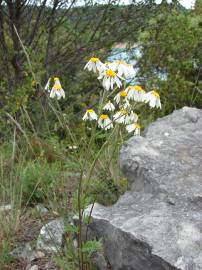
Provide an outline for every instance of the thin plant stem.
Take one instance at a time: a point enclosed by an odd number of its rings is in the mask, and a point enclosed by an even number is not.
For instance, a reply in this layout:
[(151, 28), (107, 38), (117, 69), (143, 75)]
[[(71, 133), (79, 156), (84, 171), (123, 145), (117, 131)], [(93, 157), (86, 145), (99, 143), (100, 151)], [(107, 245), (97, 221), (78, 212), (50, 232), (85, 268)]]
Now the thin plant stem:
[(32, 122), (28, 112), (24, 106), (22, 106), (23, 110), (25, 113), (27, 117), (29, 123), (31, 127), (34, 134), (37, 135), (37, 133)]
[(86, 230), (86, 237), (85, 238), (87, 242), (88, 233), (89, 225), (92, 214), (93, 209), (95, 204), (95, 201), (94, 201), (91, 207), (90, 212), (88, 218), (88, 222)]
[(104, 148), (109, 142), (111, 138), (114, 134), (116, 130), (116, 127), (115, 127), (112, 132), (109, 136), (107, 141), (105, 141), (105, 142), (100, 149), (97, 154), (94, 160), (93, 161), (92, 165), (91, 165), (87, 179), (87, 184), (90, 179), (93, 171), (93, 170), (95, 166), (96, 162), (101, 154)]
[(30, 70), (31, 73), (34, 80), (36, 81), (36, 77), (34, 72), (33, 71), (32, 65), (30, 59), (29, 54), (28, 54), (24, 45), (18, 33), (16, 26), (13, 24), (13, 27), (18, 38), (21, 46), (26, 57)]
[(6, 112), (7, 113), (5, 113), (16, 126), (21, 132), (24, 136), (27, 142), (27, 143), (32, 151), (34, 152), (33, 148), (29, 141), (28, 137), (26, 133), (21, 126), (12, 116), (12, 115)]

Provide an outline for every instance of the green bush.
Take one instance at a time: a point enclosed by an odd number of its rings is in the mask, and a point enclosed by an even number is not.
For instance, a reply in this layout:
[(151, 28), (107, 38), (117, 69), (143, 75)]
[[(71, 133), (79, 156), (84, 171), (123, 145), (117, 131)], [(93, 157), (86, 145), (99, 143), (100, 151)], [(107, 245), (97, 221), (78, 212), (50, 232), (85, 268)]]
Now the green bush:
[(194, 11), (183, 11), (175, 7), (165, 6), (162, 5), (158, 12), (157, 16), (150, 21), (147, 28), (139, 34), (139, 43), (141, 47), (141, 51), (142, 55), (139, 60), (139, 78), (144, 81), (145, 87), (149, 89), (157, 89), (160, 93), (163, 106), (162, 115), (168, 114), (177, 108), (180, 108), (184, 106), (191, 106), (202, 107), (202, 94), (201, 71), (202, 51), (201, 52), (202, 37), (201, 16), (196, 15)]
[(11, 250), (11, 246), (8, 240), (3, 239), (0, 243), (0, 262), (1, 266), (6, 264), (10, 262), (12, 259), (11, 255), (10, 254)]
[(27, 203), (31, 203), (37, 201), (44, 201), (47, 197), (51, 195), (51, 193), (56, 185), (59, 178), (60, 178), (61, 172), (61, 167), (59, 163), (52, 163), (50, 164), (45, 161), (41, 160), (36, 160), (38, 161), (28, 161), (23, 169), (22, 165), (17, 167), (17, 174), (21, 183), (22, 187), (23, 194), (23, 198)]
[(111, 176), (105, 171), (101, 169), (97, 179), (91, 181), (89, 186), (87, 189), (87, 193), (89, 197), (90, 195), (91, 200), (95, 201), (103, 205), (110, 205), (114, 203), (118, 200), (119, 196), (127, 190), (127, 180), (122, 179), (117, 183), (113, 180)]

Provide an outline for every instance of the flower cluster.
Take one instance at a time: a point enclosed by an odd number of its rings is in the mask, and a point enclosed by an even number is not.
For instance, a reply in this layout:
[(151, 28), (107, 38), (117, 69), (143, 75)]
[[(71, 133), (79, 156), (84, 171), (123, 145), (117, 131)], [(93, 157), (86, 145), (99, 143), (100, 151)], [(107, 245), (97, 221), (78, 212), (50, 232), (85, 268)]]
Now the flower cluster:
[[(128, 132), (132, 132), (136, 135), (140, 134), (141, 127), (138, 123), (138, 115), (134, 112), (134, 108), (137, 102), (148, 103), (151, 108), (161, 108), (161, 103), (159, 93), (155, 90), (146, 93), (140, 85), (127, 85), (127, 79), (134, 79), (135, 71), (132, 65), (122, 60), (111, 62), (102, 63), (97, 57), (92, 57), (85, 66), (84, 68), (97, 74), (98, 81), (100, 80), (104, 88), (103, 92), (108, 94), (111, 98), (114, 93), (113, 101), (109, 100), (104, 93), (103, 96), (104, 104), (102, 104), (102, 111), (98, 114), (91, 108), (87, 109), (83, 117), (83, 121), (96, 121), (99, 128), (106, 130), (113, 128), (117, 124), (125, 125), (125, 127)], [(59, 100), (66, 97), (58, 77), (54, 77), (52, 87), (50, 86), (52, 81), (50, 77), (44, 89), (50, 93), (50, 98), (56, 98)]]
[[(135, 135), (139, 135), (141, 127), (138, 123), (138, 115), (133, 111), (135, 106), (137, 102), (148, 103), (151, 108), (161, 108), (161, 104), (160, 97), (159, 93), (155, 90), (146, 93), (140, 85), (130, 85), (126, 86), (126, 79), (134, 79), (135, 73), (133, 66), (129, 64), (122, 60), (111, 62), (103, 63), (96, 57), (92, 57), (85, 66), (84, 69), (87, 69), (88, 71), (92, 71), (98, 75), (97, 77), (101, 82), (104, 88), (104, 92), (108, 91), (107, 92), (110, 97), (117, 91), (113, 99), (114, 103), (110, 100), (104, 100), (106, 104), (103, 104), (101, 114), (97, 115), (95, 111), (92, 108), (87, 110), (83, 117), (83, 121), (97, 121), (98, 127), (107, 130), (113, 128), (115, 124), (123, 124), (128, 132), (134, 132)], [(102, 96), (105, 97), (106, 95)]]

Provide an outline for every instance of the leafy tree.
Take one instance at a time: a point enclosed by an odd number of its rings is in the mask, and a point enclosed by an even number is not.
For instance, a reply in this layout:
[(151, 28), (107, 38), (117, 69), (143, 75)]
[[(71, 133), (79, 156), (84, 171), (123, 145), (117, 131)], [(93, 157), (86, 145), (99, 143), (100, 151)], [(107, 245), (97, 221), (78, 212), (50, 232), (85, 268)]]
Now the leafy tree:
[[(40, 130), (40, 126), (47, 127), (43, 123), (44, 115), (48, 112), (47, 100), (43, 87), (50, 76), (60, 76), (67, 98), (61, 105), (61, 110), (71, 118), (78, 114), (87, 105), (91, 105), (97, 102), (100, 89), (93, 76), (86, 78), (86, 74), (82, 70), (87, 60), (92, 56), (101, 56), (106, 59), (115, 43), (123, 43), (134, 44), (137, 40), (137, 33), (140, 28), (144, 29), (148, 19), (152, 17), (156, 10), (156, 5), (150, 0), (140, 2), (135, 0), (132, 5), (124, 6), (119, 5), (120, 0), (109, 0), (107, 5), (94, 4), (89, 0), (85, 0), (85, 5), (79, 6), (79, 0), (55, 0), (51, 2), (46, 0), (41, 1), (37, 0), (32, 1), (26, 0), (0, 0), (0, 110), (0, 121), (5, 125), (5, 118), (1, 119), (1, 115), (5, 116), (5, 111), (11, 113), (19, 122), (23, 111), (26, 109), (38, 131)], [(31, 69), (26, 57), (25, 50), (29, 56), (31, 64)], [(55, 123), (54, 119), (50, 119), (50, 124)], [(50, 117), (46, 114), (46, 122)]]
[(166, 114), (176, 108), (179, 108), (186, 105), (202, 107), (202, 90), (201, 77), (202, 47), (202, 37), (201, 16), (196, 15), (195, 11), (187, 11), (183, 9), (176, 3), (173, 5), (163, 3), (159, 8), (159, 12), (155, 18), (151, 19), (146, 30), (140, 33), (139, 38), (142, 56), (139, 60), (139, 78), (144, 81), (146, 86), (150, 88), (157, 88), (161, 93)]

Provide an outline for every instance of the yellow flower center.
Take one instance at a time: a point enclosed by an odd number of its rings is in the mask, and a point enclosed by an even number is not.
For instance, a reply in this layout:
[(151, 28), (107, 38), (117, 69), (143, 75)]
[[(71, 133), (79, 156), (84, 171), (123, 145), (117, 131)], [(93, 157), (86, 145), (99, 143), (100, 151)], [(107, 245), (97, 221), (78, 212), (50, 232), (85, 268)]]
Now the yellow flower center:
[(160, 96), (158, 92), (156, 91), (152, 91), (152, 93), (155, 97), (159, 98)]
[(122, 109), (120, 110), (121, 114), (126, 115), (129, 113), (124, 109)]
[(132, 85), (128, 86), (128, 88), (127, 88), (129, 91), (133, 89), (134, 91), (134, 86), (130, 86)]
[(54, 77), (54, 81), (59, 81), (59, 78), (58, 77)]
[(143, 91), (142, 87), (138, 85), (136, 85), (135, 87), (134, 85), (134, 90), (139, 91)]
[(135, 128), (140, 129), (141, 129), (141, 126), (139, 124), (135, 123)]
[(105, 120), (109, 118), (108, 115), (104, 114), (103, 113), (100, 117), (100, 119)]
[(95, 63), (99, 61), (99, 58), (93, 57), (89, 60), (94, 63)]
[(34, 79), (31, 84), (33, 88), (34, 87), (35, 87), (37, 83)]
[(116, 63), (119, 64), (126, 64), (126, 62), (122, 60), (117, 60)]
[(122, 97), (126, 97), (127, 96), (127, 92), (124, 90), (120, 92), (120, 96)]
[(115, 77), (116, 75), (116, 74), (113, 70), (109, 69), (106, 71), (106, 75), (110, 77)]
[(89, 113), (93, 113), (95, 111), (92, 109), (88, 109), (87, 112)]
[(61, 83), (55, 83), (53, 87), (54, 90), (56, 91), (60, 91), (62, 88), (60, 84)]

